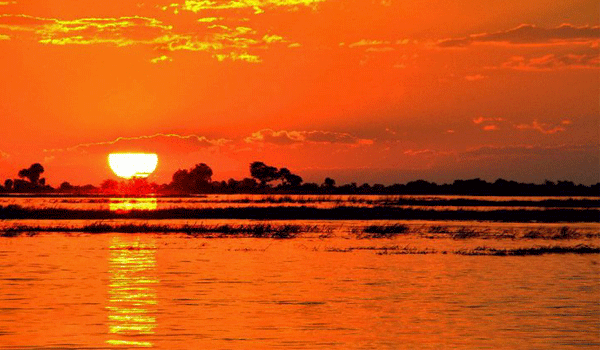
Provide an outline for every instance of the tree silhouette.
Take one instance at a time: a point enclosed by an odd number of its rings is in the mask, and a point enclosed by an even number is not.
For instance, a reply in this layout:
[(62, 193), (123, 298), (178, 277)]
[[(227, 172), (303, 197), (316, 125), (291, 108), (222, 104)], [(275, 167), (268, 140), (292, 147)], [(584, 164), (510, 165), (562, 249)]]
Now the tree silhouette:
[(250, 172), (252, 177), (260, 181), (261, 185), (264, 186), (270, 182), (279, 179), (279, 173), (276, 167), (269, 166), (262, 162), (254, 162), (250, 164)]
[(189, 174), (193, 181), (203, 183), (207, 183), (211, 182), (212, 177), (213, 173), (212, 169), (207, 165), (204, 163), (199, 163), (201, 164), (196, 164), (194, 168), (190, 170)]
[(325, 188), (331, 189), (331, 188), (335, 187), (336, 181), (334, 179), (327, 177), (324, 181), (322, 185), (321, 186)]
[(39, 163), (35, 163), (30, 166), (30, 167), (26, 169), (22, 169), (18, 172), (18, 176), (22, 178), (26, 178), (33, 184), (38, 184), (40, 179), (40, 175), (44, 172), (44, 167)]
[(172, 177), (171, 187), (179, 191), (193, 193), (205, 192), (210, 189), (211, 181), (213, 173), (212, 169), (204, 163), (194, 165), (196, 166), (190, 170), (180, 169), (175, 172)]
[(279, 177), (282, 181), (282, 184), (287, 186), (296, 187), (300, 186), (301, 185), (303, 181), (302, 177), (299, 176), (292, 173), (286, 168), (281, 168), (278, 172)]
[(68, 192), (73, 190), (75, 188), (68, 182), (63, 182), (59, 187), (59, 191), (62, 192)]
[(100, 186), (101, 190), (106, 193), (115, 192), (118, 190), (119, 185), (118, 181), (110, 179), (107, 179), (102, 182)]
[(13, 180), (11, 179), (6, 179), (4, 183), (4, 186), (7, 191), (11, 191), (13, 188)]

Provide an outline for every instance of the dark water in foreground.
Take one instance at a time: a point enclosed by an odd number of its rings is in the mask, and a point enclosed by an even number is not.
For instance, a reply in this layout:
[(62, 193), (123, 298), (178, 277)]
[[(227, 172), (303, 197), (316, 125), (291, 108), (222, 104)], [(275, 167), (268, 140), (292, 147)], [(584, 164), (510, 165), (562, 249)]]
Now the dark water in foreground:
[[(600, 295), (598, 255), (554, 254), (538, 256), (464, 256), (449, 253), (455, 250), (483, 245), (511, 247), (549, 243), (520, 240), (460, 240), (419, 237), (411, 234), (389, 239), (358, 239), (344, 233), (344, 222), (326, 238), (317, 233), (292, 239), (246, 238), (193, 238), (180, 234), (75, 234), (45, 233), (0, 239), (0, 349), (78, 349), (133, 348), (184, 349), (260, 349), (277, 348), (310, 349), (484, 348), (533, 349), (599, 348), (600, 344)], [(396, 246), (448, 250), (448, 254), (383, 254), (376, 249)]]

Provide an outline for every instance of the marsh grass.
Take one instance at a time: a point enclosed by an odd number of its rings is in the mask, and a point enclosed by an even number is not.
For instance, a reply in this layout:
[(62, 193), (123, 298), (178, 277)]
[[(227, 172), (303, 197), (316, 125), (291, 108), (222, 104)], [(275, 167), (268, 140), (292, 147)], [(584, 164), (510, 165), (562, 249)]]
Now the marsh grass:
[(479, 238), (484, 232), (479, 231), (475, 229), (464, 226), (456, 229), (456, 231), (452, 233), (452, 238), (455, 239), (462, 239)]
[(398, 235), (403, 234), (409, 233), (409, 226), (404, 224), (394, 224), (390, 225), (370, 225), (363, 228), (362, 231), (352, 230), (356, 233), (358, 233), (358, 238), (392, 238)]
[(449, 233), (450, 231), (448, 227), (447, 226), (433, 225), (434, 226), (430, 226), (428, 232), (431, 233), (439, 234), (444, 233)]
[(434, 249), (428, 248), (421, 249), (416, 247), (395, 245), (393, 246), (385, 246), (381, 247), (373, 246), (351, 247), (345, 248), (328, 248), (324, 251), (329, 252), (342, 252), (342, 253), (358, 251), (374, 251), (378, 255), (394, 255), (417, 254), (433, 254), (438, 252)]
[(500, 249), (480, 246), (472, 249), (465, 248), (453, 251), (448, 251), (444, 250), (440, 251), (432, 248), (421, 248), (409, 246), (400, 246), (396, 245), (392, 246), (375, 247), (371, 246), (364, 247), (330, 248), (325, 249), (326, 252), (340, 252), (344, 253), (358, 251), (372, 251), (379, 255), (409, 255), (444, 254), (452, 253), (457, 255), (470, 256), (533, 256), (549, 254), (600, 254), (600, 247), (584, 245), (566, 246), (547, 246), (525, 247), (509, 249)]
[[(416, 255), (435, 254), (439, 252), (435, 249), (429, 248), (425, 248), (421, 249), (416, 247), (411, 247), (405, 246), (407, 247), (402, 247), (398, 249), (388, 250), (384, 250), (376, 252), (377, 255)], [(447, 254), (444, 250), (443, 254)]]
[(276, 238), (281, 239), (292, 238), (302, 232), (314, 232), (319, 230), (319, 226), (299, 225), (281, 225), (259, 224), (237, 225), (186, 225), (180, 226), (141, 224), (112, 224), (101, 222), (96, 222), (82, 226), (37, 226), (19, 225), (10, 227), (0, 231), (0, 236), (5, 237), (15, 237), (25, 233), (51, 232), (72, 233), (90, 233), (94, 234), (107, 233), (150, 233), (157, 234), (180, 233), (186, 234), (192, 236), (199, 236), (206, 235), (211, 236), (216, 234), (220, 237), (235, 236), (240, 236), (262, 238)]
[[(557, 229), (547, 228), (539, 228), (527, 231), (523, 236), (523, 238), (530, 239), (538, 239), (557, 240), (561, 240), (576, 239), (580, 238), (584, 235), (577, 230), (566, 226), (564, 226)], [(599, 235), (589, 234), (588, 233), (587, 238), (593, 238)]]
[(581, 254), (600, 254), (600, 247), (597, 247), (585, 245), (577, 245), (575, 246), (541, 246), (525, 248), (504, 249), (500, 249), (485, 247), (477, 247), (473, 249), (463, 249), (453, 252), (458, 255), (479, 256), (529, 256), (549, 254), (566, 254), (570, 253)]

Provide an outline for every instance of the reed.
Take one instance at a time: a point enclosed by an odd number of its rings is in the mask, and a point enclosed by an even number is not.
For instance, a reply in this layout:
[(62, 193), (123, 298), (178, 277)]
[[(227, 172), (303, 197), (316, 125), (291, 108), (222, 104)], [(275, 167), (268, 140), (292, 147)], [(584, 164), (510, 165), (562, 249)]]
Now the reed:
[(365, 227), (359, 235), (359, 238), (392, 238), (400, 234), (404, 234), (409, 232), (409, 226), (402, 224), (393, 224), (391, 225), (370, 225)]
[[(564, 226), (554, 230), (546, 228), (541, 228), (530, 230), (523, 235), (523, 238), (530, 239), (545, 239), (558, 240), (579, 239), (582, 235), (580, 232), (567, 226)], [(591, 236), (587, 238), (592, 238)]]
[(600, 247), (597, 247), (585, 245), (577, 245), (575, 246), (541, 246), (526, 248), (500, 249), (485, 247), (479, 247), (472, 249), (463, 249), (455, 251), (454, 253), (459, 255), (478, 256), (531, 256), (549, 254), (566, 254), (570, 253), (579, 254), (600, 254)]
[(37, 226), (19, 225), (6, 228), (0, 232), (0, 236), (5, 237), (15, 237), (25, 233), (48, 232), (79, 233), (91, 233), (95, 234), (106, 233), (152, 233), (157, 234), (180, 233), (194, 236), (218, 234), (221, 236), (244, 236), (262, 238), (276, 238), (280, 239), (291, 238), (302, 232), (313, 232), (319, 230), (318, 226), (298, 225), (280, 225), (260, 224), (238, 225), (187, 225), (179, 226), (140, 224), (112, 224), (101, 222), (97, 222), (82, 226)]
[(480, 232), (474, 229), (467, 227), (464, 226), (459, 228), (453, 233), (452, 234), (452, 238), (455, 239), (464, 239), (477, 238), (481, 236), (482, 232)]

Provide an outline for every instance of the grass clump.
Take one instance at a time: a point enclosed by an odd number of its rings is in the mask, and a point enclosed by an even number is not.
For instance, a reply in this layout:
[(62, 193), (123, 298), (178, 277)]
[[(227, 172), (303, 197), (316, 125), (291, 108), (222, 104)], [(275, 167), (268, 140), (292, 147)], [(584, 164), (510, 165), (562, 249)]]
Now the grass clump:
[(436, 234), (443, 233), (448, 233), (449, 231), (448, 227), (447, 226), (443, 226), (435, 225), (434, 226), (430, 226), (428, 232), (431, 233), (438, 233)]
[(575, 246), (542, 246), (527, 248), (503, 249), (498, 249), (486, 247), (479, 247), (468, 250), (464, 249), (455, 251), (455, 254), (461, 255), (478, 256), (531, 256), (549, 254), (565, 254), (569, 253), (582, 254), (600, 254), (600, 247), (596, 247), (584, 245), (577, 245)]
[(481, 232), (478, 231), (465, 226), (459, 228), (452, 234), (452, 238), (455, 239), (463, 239), (476, 238), (481, 236)]
[(401, 247), (397, 249), (389, 249), (376, 252), (377, 255), (415, 255), (436, 254), (437, 250), (429, 248), (420, 249), (416, 247), (410, 247)]
[(409, 232), (409, 226), (402, 224), (395, 224), (391, 225), (371, 225), (367, 226), (363, 229), (362, 233), (358, 238), (391, 238), (399, 234), (404, 234)]
[(576, 230), (571, 228), (567, 226), (563, 226), (555, 230), (550, 229), (546, 229), (540, 228), (529, 231), (523, 235), (523, 238), (532, 239), (544, 239), (559, 240), (576, 239), (581, 237), (581, 233)]
[(203, 235), (220, 234), (220, 236), (241, 236), (263, 238), (270, 238), (283, 239), (292, 238), (302, 232), (312, 232), (319, 229), (315, 226), (255, 224), (245, 225), (189, 225), (179, 226), (140, 224), (112, 224), (101, 222), (98, 222), (78, 227), (74, 226), (32, 226), (22, 225), (9, 227), (0, 232), (0, 236), (5, 237), (15, 237), (25, 232), (29, 233), (40, 232), (57, 232), (72, 233), (76, 232), (97, 234), (106, 233), (152, 233), (156, 234), (179, 233), (183, 233), (195, 236)]

